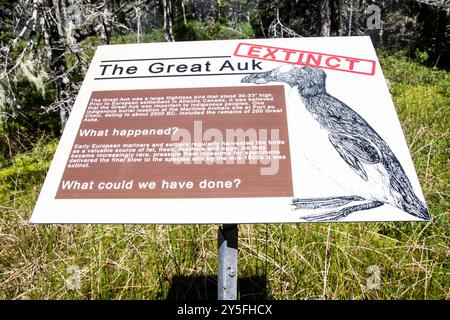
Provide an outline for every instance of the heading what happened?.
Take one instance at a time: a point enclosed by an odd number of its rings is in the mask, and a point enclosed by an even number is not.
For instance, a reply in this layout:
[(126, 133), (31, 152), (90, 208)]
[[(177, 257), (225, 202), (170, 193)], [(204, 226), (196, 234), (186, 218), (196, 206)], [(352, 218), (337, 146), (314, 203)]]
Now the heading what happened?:
[(124, 137), (128, 138), (133, 137), (135, 138), (141, 136), (160, 136), (164, 135), (169, 136), (176, 133), (178, 129), (177, 127), (170, 127), (166, 128), (161, 128), (139, 129), (121, 129), (113, 128), (99, 129), (97, 130), (92, 128), (88, 129), (82, 129), (78, 132), (80, 137), (106, 137), (110, 136), (117, 137)]

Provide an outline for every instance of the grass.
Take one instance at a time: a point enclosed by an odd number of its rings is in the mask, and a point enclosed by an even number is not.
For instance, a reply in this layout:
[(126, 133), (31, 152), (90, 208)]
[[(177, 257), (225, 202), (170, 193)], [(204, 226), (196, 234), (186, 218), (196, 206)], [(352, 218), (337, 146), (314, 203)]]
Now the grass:
[[(448, 73), (427, 68), (399, 56), (380, 55), (386, 77), (390, 79), (393, 97), (433, 219), (432, 223), (388, 223), (240, 225), (239, 277), (241, 281), (241, 299), (265, 298), (276, 299), (450, 299), (449, 254), (449, 180), (450, 77)], [(0, 169), (0, 299), (195, 299), (215, 297), (215, 278), (217, 267), (217, 225), (62, 225), (30, 226), (28, 221), (57, 144), (53, 141), (39, 142), (31, 152), (16, 155), (12, 164)], [(373, 270), (380, 270), (380, 287), (371, 288), (370, 283), (375, 278)], [(67, 285), (76, 284), (76, 273), (80, 275), (79, 289)]]

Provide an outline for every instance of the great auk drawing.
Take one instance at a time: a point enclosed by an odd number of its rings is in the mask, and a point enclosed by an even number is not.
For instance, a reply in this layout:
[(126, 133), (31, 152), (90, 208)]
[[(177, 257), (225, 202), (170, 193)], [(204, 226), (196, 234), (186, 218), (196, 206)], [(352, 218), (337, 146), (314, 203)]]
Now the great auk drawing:
[(292, 65), (285, 65), (270, 71), (252, 74), (243, 78), (240, 82), (262, 84), (273, 82), (282, 82), (297, 90), (306, 109), (328, 134), (328, 141), (345, 162), (359, 178), (368, 183), (378, 183), (383, 188), (383, 195), (371, 198), (367, 198), (357, 195), (348, 195), (336, 197), (312, 198), (294, 198), (291, 203), (295, 210), (306, 209), (320, 209), (322, 212), (301, 218), (310, 221), (337, 221), (354, 212), (376, 208), (385, 205), (390, 205), (398, 208), (419, 219), (429, 220), (428, 210), (423, 202), (417, 197), (407, 176), (400, 163), (388, 145), (364, 118), (340, 100), (330, 95), (326, 90), (326, 73), (321, 69), (310, 67), (300, 67)]

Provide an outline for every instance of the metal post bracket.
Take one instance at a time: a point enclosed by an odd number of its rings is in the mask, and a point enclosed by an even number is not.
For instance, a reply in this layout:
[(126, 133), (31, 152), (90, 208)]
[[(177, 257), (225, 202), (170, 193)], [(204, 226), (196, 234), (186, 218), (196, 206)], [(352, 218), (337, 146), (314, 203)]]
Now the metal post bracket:
[(226, 224), (219, 228), (218, 235), (218, 300), (237, 300), (237, 276), (238, 238), (238, 229), (237, 224)]

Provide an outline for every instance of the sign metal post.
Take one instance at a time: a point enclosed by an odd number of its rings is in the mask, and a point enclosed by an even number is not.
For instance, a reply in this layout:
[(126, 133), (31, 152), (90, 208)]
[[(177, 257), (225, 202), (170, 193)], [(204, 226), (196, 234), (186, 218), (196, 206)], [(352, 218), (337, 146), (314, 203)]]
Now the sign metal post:
[(237, 282), (238, 274), (237, 276), (238, 238), (238, 228), (237, 224), (225, 224), (218, 230), (218, 300), (237, 300)]

